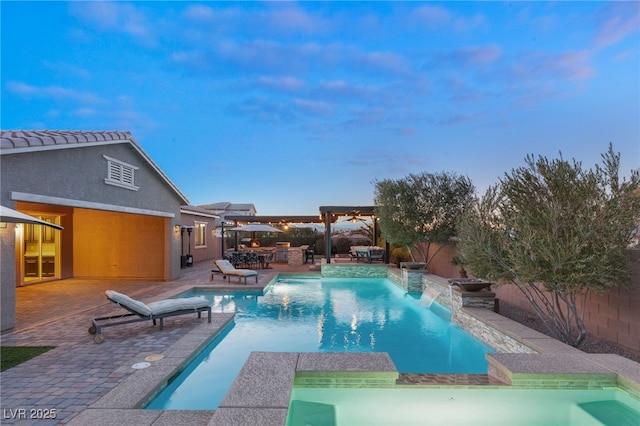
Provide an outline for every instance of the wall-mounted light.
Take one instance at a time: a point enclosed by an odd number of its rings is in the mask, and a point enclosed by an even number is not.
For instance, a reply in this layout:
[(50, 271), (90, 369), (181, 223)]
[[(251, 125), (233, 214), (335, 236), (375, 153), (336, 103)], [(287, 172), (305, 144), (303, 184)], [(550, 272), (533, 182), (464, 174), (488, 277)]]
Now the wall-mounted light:
[(174, 231), (175, 233), (179, 233), (180, 232), (181, 226), (179, 225), (175, 225), (174, 227)]

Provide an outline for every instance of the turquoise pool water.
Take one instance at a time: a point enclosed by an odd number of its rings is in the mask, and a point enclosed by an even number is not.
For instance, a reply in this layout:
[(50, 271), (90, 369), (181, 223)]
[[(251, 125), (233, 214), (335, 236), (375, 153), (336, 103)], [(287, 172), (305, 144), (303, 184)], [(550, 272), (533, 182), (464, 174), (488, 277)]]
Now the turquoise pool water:
[[(252, 351), (290, 352), (338, 351), (361, 352), (388, 352), (400, 372), (411, 373), (487, 373), (485, 354), (493, 351), (449, 321), (449, 312), (439, 304), (413, 297), (386, 279), (342, 279), (290, 278), (278, 280), (264, 295), (246, 292), (230, 293), (200, 292), (211, 300), (214, 312), (236, 312), (235, 324), (207, 347), (205, 351), (156, 398), (145, 408), (154, 409), (215, 409)], [(195, 295), (191, 292), (184, 297)]]
[(364, 388), (293, 388), (286, 426), (314, 424), (327, 426), (336, 425), (361, 426), (390, 425), (397, 426), (435, 425), (440, 426), (466, 425), (483, 426), (539, 426), (543, 425), (564, 426), (636, 426), (640, 424), (640, 402), (625, 392), (617, 389), (593, 390), (551, 390), (499, 388), (470, 389), (452, 388), (396, 388), (386, 389)]

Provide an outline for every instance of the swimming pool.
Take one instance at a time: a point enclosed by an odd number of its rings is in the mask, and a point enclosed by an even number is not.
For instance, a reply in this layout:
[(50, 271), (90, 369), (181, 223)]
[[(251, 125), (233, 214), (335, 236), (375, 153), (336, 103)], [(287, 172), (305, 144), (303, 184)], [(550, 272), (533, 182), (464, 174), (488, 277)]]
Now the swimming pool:
[(499, 388), (405, 388), (386, 389), (370, 388), (302, 388), (294, 387), (287, 419), (287, 426), (310, 424), (362, 426), (385, 425), (403, 426), (408, 425), (435, 425), (439, 426), (458, 425), (524, 426), (555, 425), (578, 426), (596, 425), (619, 426), (636, 426), (640, 423), (639, 402), (623, 391), (616, 389), (582, 390), (554, 390)]
[[(200, 292), (211, 301), (214, 312), (236, 312), (235, 324), (216, 339), (145, 408), (152, 409), (215, 409), (252, 351), (287, 352), (388, 352), (400, 373), (487, 373), (487, 363), (485, 356), (491, 349), (449, 321), (449, 312), (437, 303), (427, 303), (408, 294), (387, 279), (282, 278), (269, 287), (264, 295), (248, 292)], [(184, 297), (195, 295), (191, 292)]]

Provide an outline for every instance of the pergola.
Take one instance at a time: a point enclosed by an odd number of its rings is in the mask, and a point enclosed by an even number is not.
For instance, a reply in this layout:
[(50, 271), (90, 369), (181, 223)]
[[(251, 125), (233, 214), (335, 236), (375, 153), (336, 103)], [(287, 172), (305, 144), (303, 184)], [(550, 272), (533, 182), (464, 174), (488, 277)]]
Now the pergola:
[(325, 228), (325, 255), (327, 263), (331, 263), (331, 251), (332, 247), (331, 236), (331, 224), (336, 222), (340, 217), (351, 217), (354, 221), (361, 217), (370, 217), (374, 218), (373, 222), (374, 230), (374, 235), (377, 236), (377, 222), (375, 219), (375, 206), (322, 206), (319, 208), (320, 212), (319, 216), (303, 215), (274, 215), (262, 216), (228, 215), (223, 218), (222, 236), (224, 242), (224, 220), (234, 221), (237, 226), (250, 223), (262, 223), (286, 225), (291, 224), (324, 224)]
[(374, 239), (373, 244), (376, 244), (375, 240), (378, 234), (377, 226), (377, 222), (375, 219), (375, 206), (320, 206), (320, 216), (325, 226), (325, 256), (327, 264), (331, 262), (331, 251), (332, 247), (331, 236), (331, 224), (336, 222), (341, 217), (350, 216), (354, 221), (361, 217), (373, 217), (373, 231)]

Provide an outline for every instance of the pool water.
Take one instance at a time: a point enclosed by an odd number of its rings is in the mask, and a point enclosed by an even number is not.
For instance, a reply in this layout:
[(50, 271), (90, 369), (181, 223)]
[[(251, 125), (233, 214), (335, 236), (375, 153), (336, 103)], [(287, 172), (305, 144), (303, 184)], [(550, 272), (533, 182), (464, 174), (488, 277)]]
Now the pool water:
[(486, 355), (491, 349), (449, 321), (449, 311), (437, 303), (426, 302), (405, 292), (387, 279), (351, 279), (289, 278), (277, 280), (264, 295), (247, 292), (190, 292), (183, 297), (202, 294), (212, 302), (213, 312), (236, 312), (235, 324), (221, 336), (217, 338), (157, 397), (145, 408), (154, 409), (216, 409), (236, 376), (252, 351), (291, 352), (388, 352), (400, 373), (487, 373)]
[(595, 425), (618, 426), (636, 426), (640, 424), (640, 402), (625, 392), (617, 389), (579, 390), (555, 390), (499, 388), (412, 388), (293, 388), (286, 425), (291, 426), (311, 424), (361, 426), (389, 425), (398, 426), (432, 425), (443, 426), (455, 425), (528, 426), (550, 425), (559, 426), (588, 426)]

